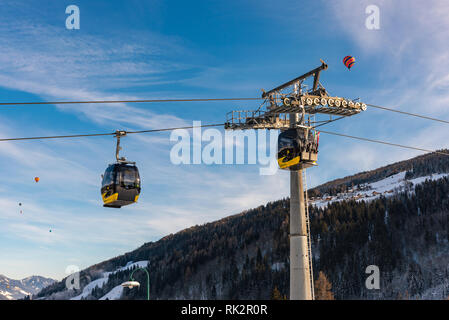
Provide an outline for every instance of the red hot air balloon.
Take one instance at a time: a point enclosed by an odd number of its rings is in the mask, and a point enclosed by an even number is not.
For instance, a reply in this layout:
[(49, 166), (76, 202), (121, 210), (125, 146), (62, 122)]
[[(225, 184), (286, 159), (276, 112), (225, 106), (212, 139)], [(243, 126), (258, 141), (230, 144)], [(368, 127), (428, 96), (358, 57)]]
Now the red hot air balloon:
[(352, 66), (353, 66), (355, 62), (355, 58), (351, 56), (346, 56), (343, 60), (344, 65), (350, 70)]
[(35, 177), (34, 179), (36, 183), (39, 182), (40, 178), (39, 177)]

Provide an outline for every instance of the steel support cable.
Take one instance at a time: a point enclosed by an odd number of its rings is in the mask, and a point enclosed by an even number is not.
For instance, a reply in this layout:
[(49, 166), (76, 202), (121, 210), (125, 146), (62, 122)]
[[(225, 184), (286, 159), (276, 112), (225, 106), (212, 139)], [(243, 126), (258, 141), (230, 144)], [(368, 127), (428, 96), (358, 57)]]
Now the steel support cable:
[[(97, 104), (120, 103), (152, 103), (175, 102), (202, 102), (225, 101), (244, 101), (267, 100), (264, 98), (250, 98), (194, 98), (172, 99), (151, 99), (129, 100), (101, 100), (79, 101), (54, 101), (32, 102), (0, 102), (0, 106), (10, 106), (33, 105), (53, 105), (76, 104)], [(366, 104), (367, 106), (383, 110), (402, 114), (416, 117), (439, 122), (449, 124), (449, 121), (423, 115), (408, 112), (371, 104)]]
[(317, 128), (324, 125), (340, 120), (345, 118), (348, 116), (342, 116), (334, 119), (332, 119), (325, 121), (323, 121), (324, 123), (314, 126), (314, 128)]
[(132, 100), (102, 100), (80, 101), (68, 101), (30, 102), (0, 102), (0, 106), (9, 106), (18, 105), (16, 106), (25, 105), (48, 105), (53, 104), (53, 105), (76, 104), (97, 104), (120, 103), (144, 103), (167, 102), (195, 102), (228, 101), (263, 100), (263, 98), (193, 98), (191, 99), (154, 99)]
[[(111, 133), (107, 133), (85, 134), (67, 135), (47, 136), (33, 137), (11, 138), (6, 138), (0, 139), (0, 142), (9, 141), (33, 140), (55, 139), (70, 138), (89, 137), (102, 136), (117, 135), (113, 132)], [(188, 129), (204, 127), (211, 127), (224, 126), (224, 124), (212, 124), (208, 125), (194, 126), (189, 126), (170, 128), (156, 129), (136, 131), (124, 131), (128, 134), (133, 134), (146, 133), (157, 132), (170, 131), (180, 129)]]
[(416, 147), (409, 146), (393, 143), (377, 140), (366, 138), (353, 136), (339, 133), (331, 132), (327, 131), (319, 130), (319, 132), (327, 134), (339, 136), (349, 138), (375, 143), (393, 146), (410, 149), (420, 151), (439, 154), (449, 156), (449, 153), (445, 152), (437, 151), (430, 150)]
[[(430, 150), (422, 148), (410, 146), (377, 140), (349, 135), (327, 131), (319, 130), (322, 133), (344, 137), (358, 140), (381, 144), (421, 151), (449, 156), (449, 153), (438, 151)], [(88, 137), (103, 136), (115, 136), (117, 132), (113, 132), (109, 133), (84, 134), (68, 135), (47, 136), (35, 137), (9, 138), (0, 139), (0, 142), (14, 141), (33, 140), (55, 139), (72, 138)], [(178, 127), (155, 129), (135, 131), (124, 131), (128, 134), (133, 134), (148, 133), (170, 131), (180, 129), (191, 129), (195, 128), (216, 127), (220, 127), (226, 124), (207, 124), (209, 125), (191, 126)]]
[(402, 114), (416, 117), (425, 119), (439, 122), (447, 124), (449, 124), (449, 121), (441, 119), (435, 118), (417, 114), (389, 108), (375, 105), (369, 104), (365, 104), (370, 107), (388, 111)]
[(157, 132), (170, 131), (180, 129), (191, 129), (195, 128), (212, 127), (224, 126), (225, 124), (223, 123), (221, 124), (214, 124), (195, 126), (189, 126), (173, 128), (155, 129), (148, 130), (134, 131), (128, 131), (125, 133), (130, 134), (149, 133), (153, 132)]

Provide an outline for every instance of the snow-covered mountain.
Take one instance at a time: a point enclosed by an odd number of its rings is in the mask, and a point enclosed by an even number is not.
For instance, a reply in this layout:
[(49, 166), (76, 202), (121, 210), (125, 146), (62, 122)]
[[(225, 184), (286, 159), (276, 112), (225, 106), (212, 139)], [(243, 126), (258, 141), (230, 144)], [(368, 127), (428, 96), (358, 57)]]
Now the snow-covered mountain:
[(309, 203), (318, 207), (323, 208), (332, 203), (348, 200), (363, 201), (361, 200), (368, 201), (376, 199), (382, 196), (387, 197), (392, 196), (400, 192), (406, 191), (413, 192), (414, 187), (428, 180), (437, 180), (447, 176), (449, 176), (449, 173), (432, 174), (412, 179), (406, 179), (406, 171), (404, 171), (390, 176), (378, 181), (370, 183), (364, 183), (349, 189), (347, 192), (342, 192), (333, 196), (326, 194), (320, 197), (313, 197), (309, 199)]
[[(337, 299), (446, 299), (449, 294), (449, 157), (435, 153), (427, 154), (372, 170), (334, 180), (308, 190), (314, 275), (324, 272), (332, 285), (332, 291)], [(289, 297), (289, 199), (282, 199), (238, 214), (168, 235), (155, 242), (149, 242), (134, 250), (94, 265), (80, 272), (80, 290), (67, 290), (64, 279), (41, 290), (35, 299), (146, 299), (146, 275), (138, 271), (134, 276), (142, 285), (140, 289), (123, 289), (120, 284), (129, 280), (133, 261), (138, 261), (149, 270), (151, 284), (150, 299), (269, 299), (275, 288), (284, 296)], [(380, 290), (373, 292), (365, 287), (367, 265), (376, 265), (381, 269)]]
[[(115, 273), (123, 271), (130, 270), (136, 267), (141, 268), (148, 266), (148, 261), (144, 261), (134, 262), (130, 261), (123, 267), (118, 268), (114, 271), (110, 272), (104, 272), (100, 278), (92, 281), (84, 287), (82, 293), (70, 299), (71, 300), (79, 300), (84, 299), (88, 297), (92, 294), (92, 291), (96, 288), (102, 288), (108, 281), (110, 275), (114, 275)], [(122, 285), (118, 285), (98, 300), (117, 300), (121, 297), (123, 289)]]
[(39, 276), (32, 276), (25, 278), (21, 280), (17, 280), (11, 279), (3, 275), (0, 275), (0, 300), (14, 300), (23, 298), (28, 295), (37, 294), (41, 289), (50, 285), (55, 282), (55, 280)]

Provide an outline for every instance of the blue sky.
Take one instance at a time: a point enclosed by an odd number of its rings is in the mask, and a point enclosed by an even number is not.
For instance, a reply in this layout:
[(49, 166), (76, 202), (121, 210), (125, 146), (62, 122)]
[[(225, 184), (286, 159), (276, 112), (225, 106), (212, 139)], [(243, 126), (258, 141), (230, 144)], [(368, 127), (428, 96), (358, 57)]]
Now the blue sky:
[[(319, 65), (320, 57), (328, 63), (329, 69), (322, 73), (321, 81), (332, 94), (352, 98), (359, 97), (366, 102), (448, 119), (449, 55), (447, 39), (449, 4), (445, 1), (432, 0), (425, 3), (402, 1), (193, 1), (6, 1), (0, 3), (0, 101), (51, 101), (66, 100), (240, 97), (258, 97), (262, 88), (270, 89)], [(274, 176), (260, 176), (258, 165), (172, 165), (169, 155), (172, 145), (168, 133), (129, 136), (123, 139), (124, 155), (137, 162), (141, 172), (143, 191), (138, 204), (116, 210), (102, 208), (99, 189), (101, 172), (114, 160), (115, 140), (111, 137), (41, 141), (0, 142), (1, 183), (0, 188), (0, 273), (13, 278), (21, 278), (34, 274), (62, 279), (69, 264), (83, 268), (134, 249), (145, 243), (190, 226), (212, 221), (289, 195), (288, 173), (279, 171)], [(258, 108), (258, 102), (236, 102), (85, 105), (65, 105), (0, 107), (0, 138), (86, 133), (111, 132), (117, 129), (140, 130), (189, 125), (196, 119), (206, 123), (223, 123), (229, 110)], [(433, 149), (446, 147), (449, 135), (444, 125), (370, 109), (363, 114), (331, 124), (327, 130)], [(308, 170), (309, 186), (323, 182), (414, 156), (419, 152), (369, 144), (322, 134), (320, 141), (319, 167)], [(368, 30), (365, 26), (365, 7), (373, 3), (380, 7), (380, 30)], [(80, 8), (81, 30), (67, 30), (65, 8), (72, 3)], [(355, 55), (356, 63), (350, 72), (341, 64), (345, 55)], [(42, 179), (36, 184), (33, 179), (36, 175)]]

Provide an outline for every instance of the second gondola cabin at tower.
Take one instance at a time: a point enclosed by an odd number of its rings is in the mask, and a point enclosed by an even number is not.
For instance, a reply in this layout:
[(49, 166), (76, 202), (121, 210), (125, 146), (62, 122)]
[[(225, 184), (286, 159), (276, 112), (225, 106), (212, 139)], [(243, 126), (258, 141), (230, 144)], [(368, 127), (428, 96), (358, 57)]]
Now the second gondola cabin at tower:
[(316, 161), (317, 161), (319, 138), (319, 133), (312, 129), (300, 128), (291, 128), (280, 133), (278, 140), (278, 148), (277, 159), (279, 167), (286, 170), (298, 170), (317, 165)]

